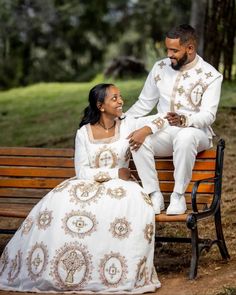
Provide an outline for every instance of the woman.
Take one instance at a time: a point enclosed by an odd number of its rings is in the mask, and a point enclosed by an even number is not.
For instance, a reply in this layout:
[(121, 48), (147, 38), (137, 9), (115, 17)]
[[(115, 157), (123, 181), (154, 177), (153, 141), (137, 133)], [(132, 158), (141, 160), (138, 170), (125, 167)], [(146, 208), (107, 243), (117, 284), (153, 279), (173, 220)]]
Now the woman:
[(65, 181), (51, 191), (35, 206), (14, 236), (6, 247), (2, 255), (0, 265), (0, 289), (9, 290), (39, 292), (114, 293), (135, 293), (154, 292), (160, 285), (153, 265), (155, 224), (152, 203), (149, 197), (137, 183), (131, 180), (131, 174), (128, 168), (129, 154), (129, 143), (127, 136), (139, 125), (143, 125), (145, 120), (120, 119), (122, 112), (123, 101), (118, 88), (111, 84), (99, 84), (89, 91), (89, 105), (86, 109), (76, 136), (75, 155), (75, 163), (76, 177)]

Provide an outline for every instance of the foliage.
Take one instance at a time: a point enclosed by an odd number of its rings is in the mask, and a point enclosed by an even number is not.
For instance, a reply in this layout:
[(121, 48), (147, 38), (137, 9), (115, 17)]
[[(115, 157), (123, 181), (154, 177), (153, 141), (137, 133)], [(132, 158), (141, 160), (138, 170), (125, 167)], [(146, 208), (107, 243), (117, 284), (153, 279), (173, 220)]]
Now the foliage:
[[(74, 136), (79, 124), (83, 110), (87, 104), (88, 91), (97, 83), (102, 82), (102, 76), (98, 76), (93, 82), (87, 83), (42, 83), (26, 87), (0, 92), (0, 128), (1, 132), (0, 141), (0, 146), (65, 146), (74, 147)], [(121, 90), (122, 94), (125, 99), (125, 110), (135, 102), (143, 86), (144, 79), (139, 80), (115, 81), (115, 83)], [(235, 95), (236, 87), (236, 83), (224, 83), (222, 91), (221, 107), (232, 107), (236, 105), (236, 99)]]
[(156, 42), (162, 40), (164, 34), (171, 26), (181, 22), (187, 22), (189, 17), (190, 0), (151, 0), (147, 1), (141, 0), (92, 0), (88, 1), (82, 0), (0, 0), (0, 88), (4, 89), (32, 84), (38, 82), (56, 82), (89, 81), (99, 72), (104, 70), (104, 65), (108, 64), (113, 58), (121, 55), (132, 56), (147, 61), (150, 51), (155, 51)]

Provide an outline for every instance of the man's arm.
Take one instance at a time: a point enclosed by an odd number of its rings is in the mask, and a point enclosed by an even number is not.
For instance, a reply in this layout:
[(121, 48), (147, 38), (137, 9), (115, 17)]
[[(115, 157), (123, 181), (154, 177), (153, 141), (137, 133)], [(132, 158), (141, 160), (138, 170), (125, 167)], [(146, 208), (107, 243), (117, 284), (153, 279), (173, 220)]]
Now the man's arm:
[(155, 80), (155, 71), (156, 65), (154, 65), (148, 76), (146, 80), (143, 88), (139, 96), (139, 98), (134, 105), (130, 107), (126, 113), (126, 114), (131, 116), (134, 117), (141, 117), (146, 115), (151, 112), (157, 103), (159, 98), (159, 91), (156, 85)]

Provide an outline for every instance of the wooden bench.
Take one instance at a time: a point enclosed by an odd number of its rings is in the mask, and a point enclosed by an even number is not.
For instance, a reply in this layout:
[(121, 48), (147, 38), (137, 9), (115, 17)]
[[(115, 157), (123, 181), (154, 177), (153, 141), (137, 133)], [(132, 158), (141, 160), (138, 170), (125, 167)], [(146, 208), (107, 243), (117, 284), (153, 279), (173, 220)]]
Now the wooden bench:
[[(26, 148), (2, 147), (0, 149), (0, 218), (25, 218), (33, 206), (49, 191), (65, 179), (75, 176), (73, 158), (74, 153), (73, 149)], [(196, 278), (199, 255), (203, 249), (209, 250), (213, 244), (217, 244), (223, 259), (230, 259), (224, 239), (221, 222), (221, 211), (220, 207), (223, 163), (224, 150), (225, 146), (224, 140), (221, 139), (218, 143), (216, 150), (210, 150), (199, 153), (194, 168), (191, 182), (186, 191), (186, 197), (188, 209), (187, 214), (172, 216), (168, 216), (164, 213), (156, 216), (156, 222), (180, 222), (186, 224), (191, 233), (191, 237), (161, 237), (156, 234), (156, 242), (179, 242), (190, 243), (192, 248), (192, 255), (189, 275), (190, 279)], [(172, 157), (166, 158), (156, 158), (156, 167), (160, 181), (160, 186), (165, 198), (166, 207), (168, 206), (169, 198), (174, 186)], [(207, 238), (201, 239), (198, 235), (198, 221), (214, 216), (216, 235), (214, 240)], [(12, 234), (17, 230), (14, 228), (0, 228), (0, 234)], [(137, 177), (137, 171), (132, 160), (130, 166), (133, 174)]]

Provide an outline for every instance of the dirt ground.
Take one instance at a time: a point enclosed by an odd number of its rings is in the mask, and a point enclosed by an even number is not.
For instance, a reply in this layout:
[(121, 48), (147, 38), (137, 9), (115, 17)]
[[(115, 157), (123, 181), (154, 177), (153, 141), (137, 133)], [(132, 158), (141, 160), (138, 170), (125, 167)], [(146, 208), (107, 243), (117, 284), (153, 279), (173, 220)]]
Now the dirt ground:
[[(155, 263), (162, 286), (156, 293), (149, 294), (167, 295), (236, 295), (236, 176), (236, 107), (229, 109), (220, 109), (217, 119), (214, 125), (214, 130), (218, 136), (224, 138), (226, 142), (224, 168), (222, 196), (222, 217), (223, 229), (227, 246), (231, 257), (230, 261), (223, 261), (216, 245), (207, 253), (202, 253), (199, 263), (197, 279), (189, 281), (188, 276), (191, 250), (189, 246), (181, 244), (165, 244), (158, 248), (155, 257)], [(202, 237), (206, 232), (214, 237), (213, 219), (212, 222), (203, 222), (199, 228), (199, 233)], [(2, 251), (9, 237), (1, 237), (0, 244), (0, 252)], [(181, 228), (173, 225), (170, 231), (185, 231), (185, 227)], [(161, 231), (166, 231), (166, 225), (158, 225), (157, 228), (161, 236)], [(0, 295), (8, 293), (0, 290)], [(11, 292), (10, 294), (20, 294)]]

